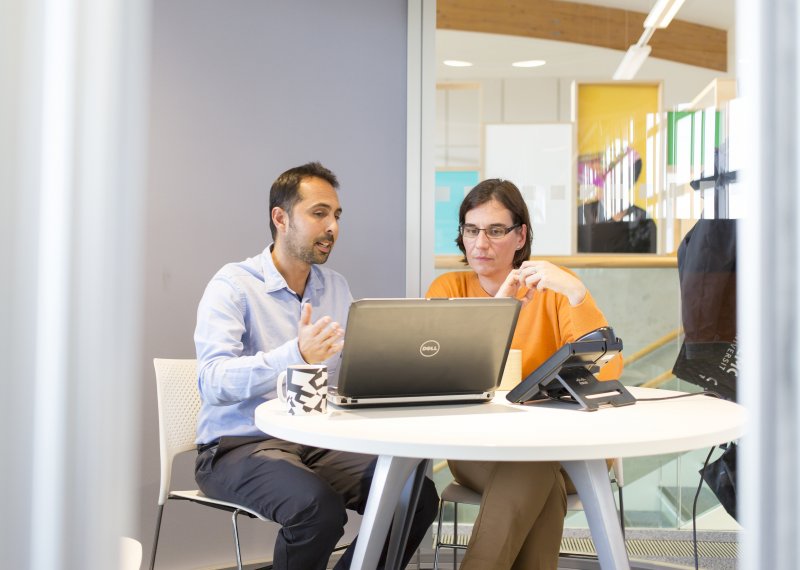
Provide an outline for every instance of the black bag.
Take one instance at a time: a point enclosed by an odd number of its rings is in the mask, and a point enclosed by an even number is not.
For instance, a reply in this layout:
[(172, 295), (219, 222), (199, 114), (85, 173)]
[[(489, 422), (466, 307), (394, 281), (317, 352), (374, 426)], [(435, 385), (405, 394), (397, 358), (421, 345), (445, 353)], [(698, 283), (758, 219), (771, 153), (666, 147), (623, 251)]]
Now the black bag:
[(676, 360), (672, 372), (676, 377), (701, 387), (719, 393), (724, 399), (736, 400), (738, 369), (738, 354), (736, 338), (733, 342), (688, 343), (684, 341)]
[(685, 334), (685, 339), (675, 363), (672, 373), (677, 377), (709, 390), (717, 392), (727, 399), (736, 400), (738, 360), (736, 310), (736, 220), (699, 220), (684, 238), (678, 250), (678, 265), (681, 295), (682, 322)]
[(736, 443), (728, 443), (723, 454), (713, 462), (708, 464), (704, 472), (702, 472), (703, 479), (716, 496), (721, 504), (729, 515), (735, 519), (737, 515), (736, 486), (737, 448)]

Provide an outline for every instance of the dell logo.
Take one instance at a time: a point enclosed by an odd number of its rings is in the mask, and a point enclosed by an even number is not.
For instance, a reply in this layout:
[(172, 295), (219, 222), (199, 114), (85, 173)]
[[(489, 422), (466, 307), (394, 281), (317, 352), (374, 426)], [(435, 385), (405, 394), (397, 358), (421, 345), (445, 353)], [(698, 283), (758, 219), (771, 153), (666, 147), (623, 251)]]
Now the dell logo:
[(420, 354), (424, 357), (430, 357), (435, 356), (439, 352), (440, 348), (439, 342), (434, 340), (426, 340), (420, 347)]

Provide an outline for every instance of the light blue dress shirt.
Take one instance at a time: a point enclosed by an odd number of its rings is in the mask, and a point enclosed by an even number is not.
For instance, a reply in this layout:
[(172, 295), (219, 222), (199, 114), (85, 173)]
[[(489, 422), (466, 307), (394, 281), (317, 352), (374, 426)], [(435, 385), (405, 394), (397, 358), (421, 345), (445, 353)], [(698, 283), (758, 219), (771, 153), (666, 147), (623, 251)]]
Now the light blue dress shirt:
[[(302, 303), (312, 304), (312, 322), (327, 315), (344, 327), (352, 297), (345, 277), (330, 269), (312, 265), (302, 300), (289, 287), (273, 263), (270, 246), (259, 255), (238, 263), (226, 264), (210, 281), (199, 304), (194, 338), (198, 363), (198, 385), (201, 396), (201, 407), (198, 418), (196, 444), (212, 443), (222, 436), (246, 436), (265, 435), (254, 425), (254, 410), (259, 404), (276, 397), (276, 379), (288, 365), (304, 363), (297, 343), (298, 329)], [(330, 382), (335, 383), (341, 358), (339, 353), (327, 361)]]

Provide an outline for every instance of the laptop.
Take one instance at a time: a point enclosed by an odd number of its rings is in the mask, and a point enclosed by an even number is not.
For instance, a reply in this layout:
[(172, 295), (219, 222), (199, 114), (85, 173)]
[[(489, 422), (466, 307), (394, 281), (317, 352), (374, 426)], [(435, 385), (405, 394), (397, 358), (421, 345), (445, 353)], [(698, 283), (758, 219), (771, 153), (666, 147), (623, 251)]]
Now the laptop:
[(483, 402), (490, 401), (500, 382), (521, 305), (515, 298), (458, 298), (454, 299), (364, 299), (353, 302), (349, 310), (338, 382), (329, 388), (329, 402), (340, 407), (352, 407)]

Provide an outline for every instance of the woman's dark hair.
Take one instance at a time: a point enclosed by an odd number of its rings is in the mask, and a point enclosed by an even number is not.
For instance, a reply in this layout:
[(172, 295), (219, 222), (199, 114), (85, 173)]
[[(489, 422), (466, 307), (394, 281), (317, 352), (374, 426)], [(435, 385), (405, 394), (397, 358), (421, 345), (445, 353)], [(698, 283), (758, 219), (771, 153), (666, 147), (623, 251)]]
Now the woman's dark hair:
[[(493, 200), (497, 201), (510, 211), (512, 218), (512, 225), (525, 225), (527, 229), (525, 245), (516, 251), (512, 264), (514, 268), (519, 268), (523, 262), (529, 259), (531, 254), (532, 230), (527, 206), (518, 188), (510, 181), (499, 179), (487, 179), (476, 185), (465, 197), (460, 207), (459, 214), (459, 227), (464, 226), (466, 214), (473, 209)], [(466, 252), (460, 230), (456, 242), (464, 257), (461, 261), (467, 264)]]
[(269, 198), (270, 228), (272, 239), (276, 237), (277, 229), (272, 220), (271, 213), (274, 207), (279, 207), (290, 214), (293, 207), (301, 198), (299, 191), (299, 187), (302, 181), (307, 178), (319, 178), (327, 182), (335, 189), (339, 189), (339, 183), (334, 173), (318, 162), (309, 162), (309, 163), (287, 170), (278, 177), (272, 185)]

